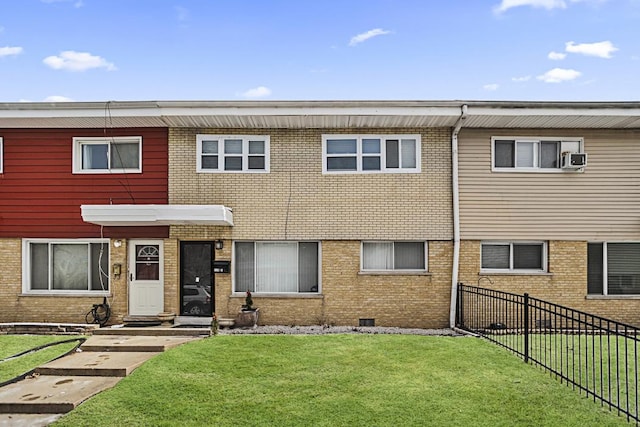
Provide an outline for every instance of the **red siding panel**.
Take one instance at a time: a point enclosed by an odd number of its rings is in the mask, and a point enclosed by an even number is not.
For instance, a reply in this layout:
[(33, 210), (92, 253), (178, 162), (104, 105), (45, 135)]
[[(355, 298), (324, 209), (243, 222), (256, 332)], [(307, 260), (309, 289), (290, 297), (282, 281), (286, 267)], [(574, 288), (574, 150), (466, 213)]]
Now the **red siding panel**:
[[(72, 174), (72, 150), (74, 137), (100, 137), (105, 136), (105, 129), (0, 129), (4, 147), (4, 172), (0, 174), (0, 237), (65, 238), (99, 237), (102, 233), (99, 226), (82, 222), (80, 206), (84, 204), (168, 204), (168, 130), (163, 128), (140, 128), (136, 129), (108, 129), (106, 136), (142, 136), (143, 158), (142, 173), (130, 174)], [(166, 237), (169, 227), (104, 227), (102, 234), (108, 238), (111, 232), (114, 237)]]

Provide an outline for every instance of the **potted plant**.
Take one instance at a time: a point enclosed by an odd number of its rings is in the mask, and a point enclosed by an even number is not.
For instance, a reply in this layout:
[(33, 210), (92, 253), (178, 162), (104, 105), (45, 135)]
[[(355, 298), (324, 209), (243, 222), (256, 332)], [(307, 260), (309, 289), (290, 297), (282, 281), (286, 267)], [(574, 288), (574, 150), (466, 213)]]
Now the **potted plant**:
[(235, 322), (235, 326), (242, 327), (257, 327), (259, 316), (259, 309), (254, 307), (253, 306), (252, 293), (247, 289), (245, 299), (245, 304), (243, 304), (236, 318)]
[(250, 291), (246, 291), (245, 302), (246, 303), (242, 305), (241, 310), (244, 311), (254, 311), (257, 309), (253, 307), (253, 304), (252, 295)]

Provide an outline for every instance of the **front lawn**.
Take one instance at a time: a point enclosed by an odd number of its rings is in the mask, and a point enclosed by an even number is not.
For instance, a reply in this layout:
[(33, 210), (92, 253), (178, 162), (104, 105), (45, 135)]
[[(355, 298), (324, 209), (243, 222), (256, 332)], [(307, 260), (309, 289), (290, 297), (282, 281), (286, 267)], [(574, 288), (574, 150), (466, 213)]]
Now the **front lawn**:
[(538, 369), (528, 365), (499, 347), (476, 338), (434, 337), (403, 335), (275, 335), (269, 336), (241, 335), (237, 336), (217, 336), (183, 345), (153, 358), (112, 389), (98, 395), (58, 421), (55, 426), (112, 426), (116, 425), (139, 426), (207, 425), (224, 426), (460, 426), (625, 426), (626, 421), (582, 396)]

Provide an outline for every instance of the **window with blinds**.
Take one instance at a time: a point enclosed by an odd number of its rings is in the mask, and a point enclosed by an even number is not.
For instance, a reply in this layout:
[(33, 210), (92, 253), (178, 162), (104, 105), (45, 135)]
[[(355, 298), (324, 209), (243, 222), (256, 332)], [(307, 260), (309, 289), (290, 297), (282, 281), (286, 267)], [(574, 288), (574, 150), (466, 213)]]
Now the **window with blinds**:
[(426, 242), (362, 242), (362, 270), (371, 270), (375, 271), (386, 270), (426, 270)]
[(235, 292), (242, 292), (250, 291), (257, 293), (317, 293), (319, 289), (319, 242), (235, 242)]
[(588, 281), (587, 286), (588, 294), (599, 295), (640, 295), (640, 243), (588, 243)]
[(491, 243), (481, 243), (481, 269), (494, 271), (535, 272), (542, 272), (546, 271), (546, 242), (491, 242)]

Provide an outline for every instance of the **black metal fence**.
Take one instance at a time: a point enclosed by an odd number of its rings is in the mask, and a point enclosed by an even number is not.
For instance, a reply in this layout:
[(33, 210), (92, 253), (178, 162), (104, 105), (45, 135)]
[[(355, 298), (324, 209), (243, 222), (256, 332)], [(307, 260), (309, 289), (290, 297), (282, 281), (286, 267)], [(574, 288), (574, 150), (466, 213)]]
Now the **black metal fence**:
[(478, 334), (491, 341), (510, 350), (523, 358), (525, 362), (540, 366), (562, 381), (594, 400), (627, 417), (628, 421), (640, 424), (638, 387), (639, 381), (639, 329), (632, 326), (531, 297), (527, 294), (521, 295), (459, 284), (457, 292), (456, 324), (458, 328)]

